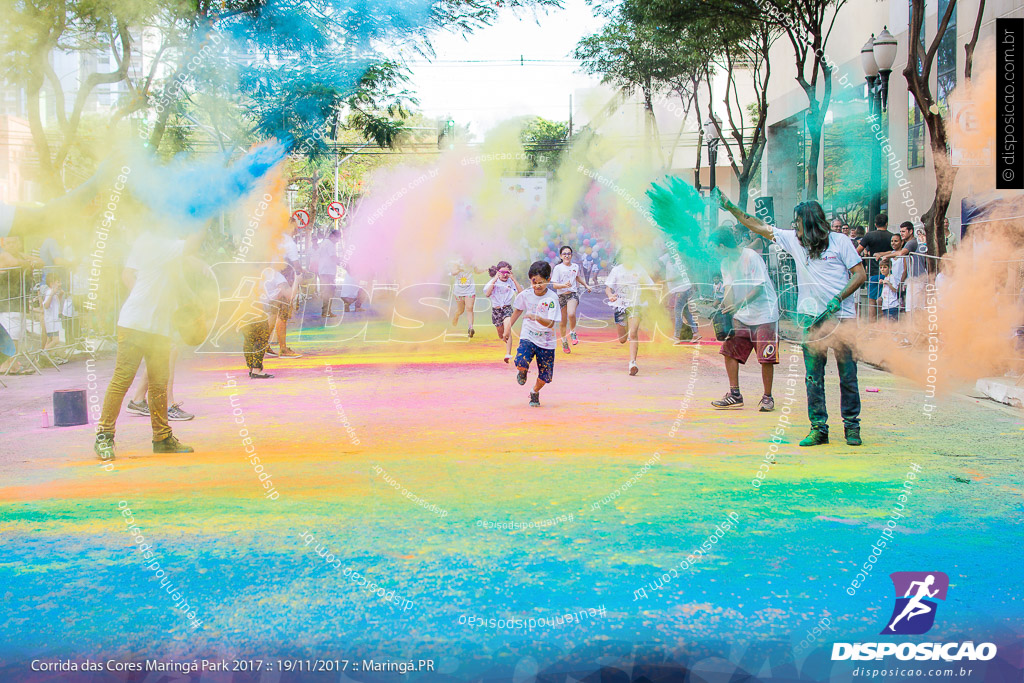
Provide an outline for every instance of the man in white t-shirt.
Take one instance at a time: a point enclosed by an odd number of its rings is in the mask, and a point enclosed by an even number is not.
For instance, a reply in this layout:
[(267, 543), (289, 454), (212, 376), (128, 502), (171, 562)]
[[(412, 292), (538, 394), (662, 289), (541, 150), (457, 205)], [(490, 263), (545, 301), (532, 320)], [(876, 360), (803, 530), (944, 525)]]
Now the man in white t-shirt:
[[(552, 382), (557, 338), (554, 327), (561, 317), (557, 296), (549, 290), (551, 267), (546, 261), (536, 261), (530, 267), (528, 273), (530, 285), (517, 294), (514, 300), (510, 328), (521, 316), (523, 320), (520, 333), (520, 340), (514, 362), (517, 369), (517, 381), (521, 386), (526, 383), (531, 361), (536, 357), (538, 376), (530, 396), (530, 406), (539, 407), (539, 391), (548, 383)], [(510, 333), (507, 343), (506, 364), (511, 354), (512, 337)]]
[(717, 410), (742, 409), (744, 404), (739, 385), (739, 364), (745, 364), (754, 349), (761, 368), (764, 393), (759, 403), (759, 412), (769, 412), (775, 409), (772, 391), (774, 367), (778, 362), (778, 331), (779, 309), (777, 294), (764, 262), (760, 255), (748, 248), (738, 247), (733, 231), (719, 228), (710, 238), (722, 259), (721, 269), (725, 291), (722, 307), (723, 312), (732, 314), (735, 333), (724, 342), (720, 350), (723, 357), (731, 389), (723, 398), (712, 402), (712, 406)]
[(289, 218), (288, 226), (278, 242), (278, 250), (286, 264), (281, 270), (289, 285), (290, 290), (286, 301), (277, 306), (271, 316), (270, 324), (271, 328), (271, 336), (270, 343), (277, 342), (279, 351), (275, 352), (268, 344), (266, 355), (274, 357), (289, 358), (298, 358), (303, 355), (291, 349), (287, 342), (287, 331), (288, 321), (294, 312), (295, 302), (304, 272), (300, 260), (300, 256), (296, 242), (293, 236), (299, 228), (298, 221), (294, 215)]
[(173, 435), (168, 423), (167, 384), (169, 379), (172, 325), (171, 317), (177, 305), (175, 289), (182, 284), (181, 270), (183, 257), (197, 254), (206, 234), (205, 228), (185, 239), (176, 239), (154, 233), (145, 233), (136, 238), (125, 266), (134, 272), (134, 282), (128, 297), (122, 306), (117, 323), (117, 354), (113, 375), (105, 395), (100, 419), (97, 424), (94, 450), (102, 460), (109, 461), (115, 458), (114, 445), (115, 425), (123, 402), (141, 363), (145, 359), (149, 382), (148, 405), (153, 433), (153, 453), (191, 453), (193, 449), (180, 443)]
[(829, 443), (824, 384), (824, 372), (828, 348), (832, 347), (837, 362), (840, 382), (841, 408), (847, 445), (860, 446), (860, 401), (856, 366), (849, 340), (854, 334), (855, 313), (853, 295), (867, 279), (860, 255), (847, 237), (830, 231), (821, 205), (814, 201), (801, 202), (795, 209), (795, 230), (781, 230), (747, 214), (721, 195), (721, 205), (751, 231), (775, 242), (793, 257), (798, 283), (798, 311), (805, 329), (803, 348), (806, 374), (805, 380), (811, 431), (801, 442), (800, 446), (812, 446)]
[(332, 300), (335, 294), (335, 283), (340, 262), (340, 258), (337, 252), (337, 246), (340, 239), (340, 232), (336, 230), (331, 230), (319, 246), (318, 257), (318, 272), (321, 285), (322, 317), (327, 318), (334, 315), (331, 309)]

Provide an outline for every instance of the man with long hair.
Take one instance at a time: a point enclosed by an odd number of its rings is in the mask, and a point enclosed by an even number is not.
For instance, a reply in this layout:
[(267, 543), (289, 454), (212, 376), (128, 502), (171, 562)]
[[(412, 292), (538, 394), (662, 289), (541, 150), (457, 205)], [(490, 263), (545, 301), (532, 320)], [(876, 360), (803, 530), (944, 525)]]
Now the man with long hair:
[(831, 232), (822, 207), (815, 201), (802, 202), (795, 207), (795, 230), (784, 230), (771, 226), (741, 210), (721, 194), (721, 205), (749, 230), (774, 242), (793, 257), (797, 274), (798, 290), (797, 312), (804, 330), (803, 350), (806, 375), (805, 379), (811, 432), (800, 442), (800, 446), (813, 446), (828, 443), (827, 413), (824, 386), (824, 373), (828, 348), (832, 347), (837, 362), (840, 381), (841, 409), (847, 445), (860, 446), (860, 399), (857, 378), (857, 366), (848, 340), (854, 332), (847, 328), (855, 323), (854, 301), (850, 298), (867, 279), (861, 259), (848, 237)]

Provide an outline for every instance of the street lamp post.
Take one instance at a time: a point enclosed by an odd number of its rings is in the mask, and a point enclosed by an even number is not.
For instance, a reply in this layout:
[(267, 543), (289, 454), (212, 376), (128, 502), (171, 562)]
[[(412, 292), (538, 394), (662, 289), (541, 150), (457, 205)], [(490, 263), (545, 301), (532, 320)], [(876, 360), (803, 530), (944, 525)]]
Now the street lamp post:
[[(861, 49), (861, 58), (867, 84), (868, 111), (872, 119), (878, 121), (882, 130), (888, 131), (886, 112), (887, 104), (888, 82), (897, 51), (897, 41), (884, 26), (883, 30), (877, 37), (873, 34)], [(870, 125), (868, 131), (871, 149), (871, 186), (867, 219), (870, 223), (881, 210), (881, 199), (884, 188), (881, 159), (881, 144)]]
[(712, 230), (717, 229), (718, 208), (713, 196), (716, 184), (717, 148), (720, 139), (717, 122), (713, 118), (709, 118), (704, 124), (704, 135), (707, 142), (708, 149), (710, 197), (712, 198), (709, 204), (710, 210), (710, 225)]

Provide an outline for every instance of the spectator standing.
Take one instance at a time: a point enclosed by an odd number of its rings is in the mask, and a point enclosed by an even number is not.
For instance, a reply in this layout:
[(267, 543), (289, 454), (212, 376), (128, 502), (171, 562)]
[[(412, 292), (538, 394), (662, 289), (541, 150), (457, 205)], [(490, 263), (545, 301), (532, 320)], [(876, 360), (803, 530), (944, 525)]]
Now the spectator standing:
[(867, 257), (868, 295), (869, 304), (868, 317), (869, 322), (876, 321), (881, 300), (881, 289), (878, 262), (879, 258), (889, 253), (891, 249), (892, 233), (888, 231), (888, 215), (881, 213), (874, 218), (874, 229), (870, 231), (862, 238), (857, 250), (861, 255)]
[(321, 315), (324, 319), (335, 316), (331, 309), (332, 300), (335, 294), (335, 283), (340, 262), (337, 247), (341, 236), (339, 230), (331, 230), (319, 246), (317, 258), (319, 272), (322, 307)]

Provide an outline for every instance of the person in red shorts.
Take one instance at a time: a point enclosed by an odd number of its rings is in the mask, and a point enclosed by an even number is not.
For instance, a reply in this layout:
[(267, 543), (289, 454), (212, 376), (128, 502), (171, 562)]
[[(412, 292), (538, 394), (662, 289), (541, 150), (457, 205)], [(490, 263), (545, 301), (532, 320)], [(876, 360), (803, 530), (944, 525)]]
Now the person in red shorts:
[(739, 385), (739, 364), (745, 364), (752, 351), (756, 351), (761, 370), (764, 393), (759, 404), (760, 413), (774, 410), (772, 391), (774, 367), (778, 362), (778, 330), (779, 308), (777, 295), (765, 263), (759, 254), (748, 248), (739, 247), (731, 230), (719, 229), (710, 238), (722, 259), (721, 268), (725, 290), (722, 311), (732, 314), (735, 334), (724, 342), (721, 349), (731, 389), (723, 398), (712, 402), (713, 408), (721, 410), (742, 409), (744, 404)]

